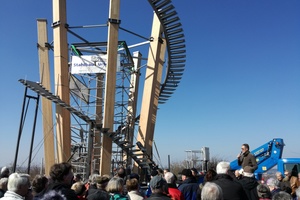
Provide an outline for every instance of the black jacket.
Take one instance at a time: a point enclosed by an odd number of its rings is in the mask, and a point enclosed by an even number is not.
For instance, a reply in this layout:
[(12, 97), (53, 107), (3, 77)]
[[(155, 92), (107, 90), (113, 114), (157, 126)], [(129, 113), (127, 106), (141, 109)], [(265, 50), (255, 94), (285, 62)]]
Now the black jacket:
[(223, 194), (223, 199), (226, 200), (246, 200), (248, 199), (245, 192), (244, 191), (242, 185), (238, 182), (234, 181), (232, 177), (227, 174), (218, 174), (213, 182), (220, 186), (222, 190)]
[(257, 180), (253, 177), (247, 177), (245, 176), (243, 177), (239, 180), (238, 180), (241, 185), (243, 186), (244, 190), (246, 193), (249, 200), (258, 200), (259, 198), (257, 192), (257, 188), (258, 184)]
[(64, 184), (58, 182), (54, 182), (50, 184), (49, 184), (44, 194), (52, 190), (54, 190), (58, 192), (60, 192), (65, 196), (67, 200), (78, 200), (78, 198), (74, 191), (75, 190), (73, 190), (68, 186)]
[(146, 199), (149, 200), (161, 200), (159, 199), (164, 200), (170, 200), (172, 199), (168, 196), (164, 194), (160, 193), (152, 193), (149, 198)]

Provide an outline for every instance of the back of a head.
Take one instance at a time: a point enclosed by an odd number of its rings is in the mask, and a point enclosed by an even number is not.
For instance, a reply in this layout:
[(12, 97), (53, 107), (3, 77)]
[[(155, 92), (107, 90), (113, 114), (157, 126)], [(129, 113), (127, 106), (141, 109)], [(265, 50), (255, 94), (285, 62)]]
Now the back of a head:
[(27, 174), (12, 173), (9, 177), (7, 187), (8, 191), (12, 191), (17, 193), (17, 192), (22, 186), (26, 186), (30, 187), (30, 184), (29, 175)]
[(122, 191), (123, 189), (124, 181), (125, 180), (119, 177), (114, 177), (110, 179), (106, 187), (106, 191), (110, 193), (118, 193)]
[(60, 193), (62, 192), (58, 192), (54, 190), (51, 190), (45, 194), (44, 195), (41, 199), (42, 200), (67, 200), (65, 196)]
[(58, 163), (51, 166), (50, 172), (50, 176), (53, 181), (62, 181), (64, 180), (64, 176), (68, 175), (69, 173), (72, 169), (72, 165), (70, 163), (64, 162), (62, 163)]
[(78, 182), (74, 183), (71, 187), (71, 188), (75, 193), (77, 196), (81, 196), (86, 190), (85, 184), (82, 182)]
[(212, 182), (207, 182), (203, 187), (201, 193), (201, 200), (223, 200), (223, 193), (221, 187), (216, 184)]
[(165, 179), (168, 184), (176, 183), (175, 182), (175, 177), (173, 173), (171, 172), (166, 172), (164, 176)]
[(269, 178), (266, 183), (267, 185), (268, 186), (274, 188), (278, 187), (277, 186), (277, 181), (273, 178)]
[(40, 193), (44, 188), (45, 190), (46, 184), (47, 186), (48, 181), (47, 177), (40, 175), (36, 175), (34, 179), (32, 181), (32, 190), (37, 193)]
[(127, 177), (126, 176), (126, 170), (122, 167), (120, 167), (117, 171), (117, 176), (121, 178)]
[(281, 191), (272, 196), (272, 200), (293, 200), (292, 196), (289, 194), (283, 191)]
[(264, 184), (259, 184), (257, 187), (257, 191), (259, 199), (260, 198), (271, 198), (272, 195), (268, 186)]
[(227, 174), (228, 170), (229, 172), (230, 167), (230, 163), (229, 162), (225, 162), (223, 161), (218, 163), (216, 168), (217, 174)]
[(8, 168), (5, 166), (1, 168), (1, 173), (0, 177), (3, 178), (4, 177), (8, 178), (9, 176), (9, 172), (10, 174), (9, 169), (10, 168)]
[(132, 191), (138, 190), (139, 186), (139, 183), (137, 179), (135, 178), (131, 178), (133, 179), (128, 179), (126, 182), (126, 187), (129, 192)]

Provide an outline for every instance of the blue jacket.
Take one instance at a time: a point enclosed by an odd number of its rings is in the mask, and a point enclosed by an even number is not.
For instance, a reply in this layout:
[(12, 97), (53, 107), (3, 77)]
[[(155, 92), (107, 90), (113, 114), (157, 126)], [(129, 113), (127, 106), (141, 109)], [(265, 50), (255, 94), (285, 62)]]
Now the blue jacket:
[(185, 180), (184, 180), (180, 186), (178, 188), (182, 193), (184, 196), (185, 200), (196, 200), (197, 198), (197, 192), (199, 188), (199, 185), (193, 180), (189, 178)]

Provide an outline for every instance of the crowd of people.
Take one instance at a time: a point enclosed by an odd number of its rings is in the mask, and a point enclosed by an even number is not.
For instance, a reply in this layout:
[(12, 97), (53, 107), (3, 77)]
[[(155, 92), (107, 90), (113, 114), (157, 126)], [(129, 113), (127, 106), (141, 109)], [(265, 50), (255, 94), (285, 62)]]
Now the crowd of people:
[(254, 177), (254, 172), (257, 168), (257, 164), (253, 155), (250, 153), (248, 144), (243, 144), (241, 153), (237, 156), (239, 165), (241, 166), (241, 170), (231, 171), (229, 162), (219, 162), (215, 169), (210, 169), (201, 177), (195, 168), (189, 169), (184, 169), (177, 176), (169, 170), (156, 169), (151, 172), (149, 184), (145, 187), (141, 187), (140, 182), (140, 176), (135, 173), (126, 174), (126, 169), (122, 167), (116, 169), (114, 175), (100, 175), (97, 170), (92, 173), (87, 181), (83, 181), (79, 173), (74, 176), (72, 165), (66, 162), (55, 164), (51, 167), (49, 177), (41, 175), (36, 175), (32, 181), (28, 174), (18, 173), (9, 173), (9, 169), (6, 167), (1, 168), (0, 191), (0, 200), (67, 200), (141, 200), (145, 199), (154, 200), (158, 199), (187, 200), (273, 200), (300, 200), (300, 173), (286, 170), (283, 174), (278, 172), (264, 181), (258, 180)]

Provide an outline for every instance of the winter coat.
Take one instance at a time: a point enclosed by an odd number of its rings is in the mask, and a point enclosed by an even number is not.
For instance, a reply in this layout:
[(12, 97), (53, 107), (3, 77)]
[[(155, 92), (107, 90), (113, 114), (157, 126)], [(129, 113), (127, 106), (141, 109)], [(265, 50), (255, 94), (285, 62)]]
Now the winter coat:
[(258, 182), (257, 181), (254, 177), (247, 177), (245, 176), (243, 177), (239, 180), (238, 181), (242, 186), (243, 187), (246, 194), (249, 200), (257, 200), (259, 199), (257, 191)]
[(62, 183), (58, 182), (54, 182), (50, 184), (49, 184), (44, 194), (52, 190), (54, 190), (58, 192), (60, 192), (65, 196), (67, 200), (78, 200), (78, 198), (74, 191), (75, 190), (73, 190), (68, 186)]
[(170, 200), (172, 199), (168, 196), (162, 193), (152, 193), (149, 198), (146, 199), (149, 200)]
[(189, 178), (185, 180), (184, 180), (180, 186), (178, 188), (184, 196), (185, 200), (196, 200), (197, 198), (197, 192), (199, 188), (199, 185), (191, 179)]
[(218, 174), (213, 182), (220, 186), (222, 190), (223, 194), (223, 199), (226, 200), (247, 200), (247, 197), (245, 193), (241, 184), (233, 179), (230, 175), (226, 174)]
[(184, 196), (179, 189), (170, 187), (168, 189), (169, 194), (173, 200), (185, 200), (184, 197)]
[(4, 195), (5, 196), (0, 199), (2, 200), (24, 200), (25, 198), (16, 193), (11, 191), (7, 191)]
[(253, 171), (253, 172), (258, 168), (256, 160), (253, 154), (250, 153), (250, 151), (246, 151), (246, 152), (242, 154), (238, 160), (238, 165), (243, 167), (241, 168), (244, 168), (246, 166), (250, 166)]

